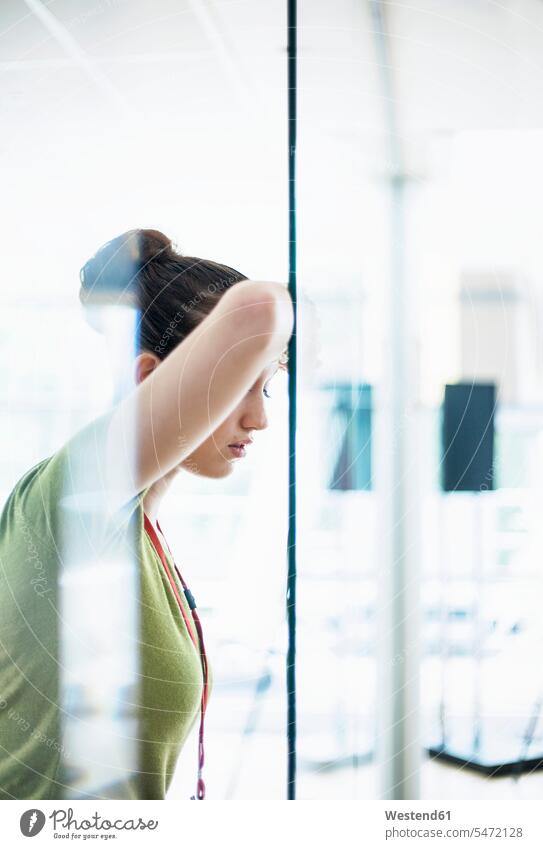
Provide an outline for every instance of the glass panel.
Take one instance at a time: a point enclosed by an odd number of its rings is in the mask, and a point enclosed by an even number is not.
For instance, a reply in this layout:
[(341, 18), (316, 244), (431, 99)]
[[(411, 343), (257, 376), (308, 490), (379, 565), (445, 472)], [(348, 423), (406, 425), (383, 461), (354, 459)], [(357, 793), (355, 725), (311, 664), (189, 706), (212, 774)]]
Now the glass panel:
[[(496, 4), (425, 0), (414, 6), (379, 1), (302, 2), (298, 3), (298, 415), (297, 448), (298, 631), (297, 636), (298, 798), (315, 799), (538, 797), (543, 753), (539, 672), (541, 573), (542, 360), (540, 350), (542, 303), (540, 69), (543, 6), (536, 0)], [(0, 351), (2, 356), (0, 491), (4, 522), (11, 521), (9, 494), (31, 468), (57, 453), (80, 428), (104, 414), (132, 385), (135, 314), (99, 333), (78, 302), (80, 267), (105, 241), (133, 227), (156, 227), (173, 238), (182, 253), (227, 264), (254, 280), (288, 279), (286, 3), (218, 0), (214, 4), (140, 0), (95, 5), (58, 1), (23, 14), (14, 2), (2, 4), (2, 182), (4, 198)], [(222, 480), (192, 472), (177, 476), (159, 510), (163, 532), (197, 601), (215, 680), (206, 718), (206, 783), (209, 799), (283, 799), (286, 792), (286, 548), (288, 524), (288, 376), (282, 371), (271, 381), (266, 424), (248, 452)], [(114, 770), (132, 771), (134, 732), (128, 710), (134, 683), (134, 562), (95, 581), (93, 571), (66, 572), (58, 614), (65, 681), (66, 738), (51, 732), (50, 747), (75, 768), (66, 794), (104, 789)], [(444, 492), (444, 386), (494, 385), (497, 393), (493, 461), (473, 491)], [(29, 648), (34, 643), (30, 625), (48, 601), (41, 538), (23, 512), (15, 529), (25, 568), (23, 619), (15, 619), (13, 572), (2, 572), (4, 675), (14, 669), (13, 622)], [(18, 752), (42, 729), (29, 709), (28, 691), (10, 697), (2, 680), (0, 711)], [(176, 763), (167, 797), (185, 799), (194, 792), (198, 744), (197, 721)], [(89, 675), (96, 720), (105, 712), (104, 730), (80, 735)], [(522, 783), (513, 787), (512, 765), (528, 761)], [(93, 736), (118, 753), (105, 765)], [(77, 563), (80, 538), (72, 536), (64, 555)], [(97, 470), (80, 455), (81, 478)], [(32, 685), (44, 671), (38, 665), (27, 673)], [(81, 628), (82, 650), (67, 634)], [(494, 778), (505, 764), (507, 771), (499, 788)]]

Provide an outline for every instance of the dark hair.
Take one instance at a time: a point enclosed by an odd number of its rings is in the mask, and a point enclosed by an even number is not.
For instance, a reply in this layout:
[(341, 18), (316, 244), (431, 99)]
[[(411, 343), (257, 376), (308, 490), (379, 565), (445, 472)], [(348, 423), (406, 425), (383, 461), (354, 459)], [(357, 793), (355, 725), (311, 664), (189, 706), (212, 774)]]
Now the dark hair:
[(244, 275), (230, 267), (213, 261), (191, 256), (185, 256), (176, 249), (169, 238), (159, 231), (148, 229), (137, 229), (125, 232), (104, 244), (80, 271), (81, 286), (79, 295), (82, 304), (103, 303), (128, 303), (138, 308), (138, 351), (147, 350), (156, 353), (162, 360), (198, 325), (213, 308), (227, 289), (237, 282), (247, 279)]

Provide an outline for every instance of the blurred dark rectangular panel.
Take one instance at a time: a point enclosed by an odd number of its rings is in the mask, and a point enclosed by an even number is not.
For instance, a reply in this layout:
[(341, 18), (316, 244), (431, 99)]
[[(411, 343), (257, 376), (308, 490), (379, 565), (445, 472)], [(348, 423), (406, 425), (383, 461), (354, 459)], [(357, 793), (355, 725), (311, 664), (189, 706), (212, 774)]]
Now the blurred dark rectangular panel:
[(469, 491), (476, 492), (494, 489), (494, 418), (496, 398), (496, 387), (494, 383), (480, 384), (471, 382), (446, 385), (443, 409), (442, 430), (442, 487), (445, 492), (460, 491)]

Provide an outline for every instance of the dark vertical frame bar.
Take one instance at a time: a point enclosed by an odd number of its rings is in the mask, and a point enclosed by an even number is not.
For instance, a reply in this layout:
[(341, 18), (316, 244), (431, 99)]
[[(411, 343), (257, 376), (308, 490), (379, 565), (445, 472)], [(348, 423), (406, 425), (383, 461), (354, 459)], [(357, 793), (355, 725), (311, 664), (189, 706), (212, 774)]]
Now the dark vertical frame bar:
[(296, 643), (296, 416), (297, 374), (296, 351), (297, 324), (296, 273), (296, 146), (297, 122), (297, 0), (287, 0), (288, 58), (288, 160), (289, 182), (289, 290), (294, 306), (294, 329), (288, 346), (289, 368), (289, 485), (288, 569), (286, 600), (288, 635), (287, 666), (287, 712), (288, 776), (287, 797), (290, 801), (296, 798), (296, 679), (295, 675)]

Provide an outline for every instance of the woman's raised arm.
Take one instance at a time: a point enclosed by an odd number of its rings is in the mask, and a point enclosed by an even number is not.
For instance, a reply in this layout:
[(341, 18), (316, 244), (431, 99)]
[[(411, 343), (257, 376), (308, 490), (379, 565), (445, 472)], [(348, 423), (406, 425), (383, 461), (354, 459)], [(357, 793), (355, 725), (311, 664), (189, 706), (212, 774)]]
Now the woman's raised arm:
[(292, 333), (294, 320), (292, 301), (285, 286), (270, 282), (240, 281), (226, 291), (214, 308), (197, 326), (115, 409), (109, 426), (106, 450), (106, 478), (110, 510), (115, 510), (178, 465), (210, 435), (238, 404), (266, 366), (283, 351)]

